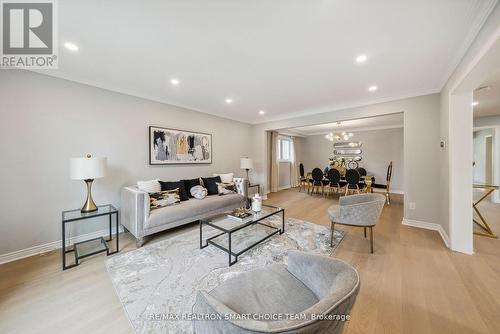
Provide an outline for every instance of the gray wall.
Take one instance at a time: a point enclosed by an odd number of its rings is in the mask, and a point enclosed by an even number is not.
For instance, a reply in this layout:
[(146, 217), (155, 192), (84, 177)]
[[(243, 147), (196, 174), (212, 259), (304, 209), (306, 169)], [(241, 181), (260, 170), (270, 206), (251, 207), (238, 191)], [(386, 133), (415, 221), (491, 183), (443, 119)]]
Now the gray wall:
[[(405, 198), (404, 217), (407, 219), (439, 224), (439, 193), (428, 190), (435, 189), (440, 179), (438, 173), (429, 173), (429, 165), (438, 167), (439, 155), (439, 120), (440, 94), (428, 95), (359, 107), (294, 118), (285, 120), (263, 123), (253, 127), (253, 143), (255, 162), (254, 178), (265, 185), (268, 179), (268, 171), (266, 167), (268, 163), (268, 149), (265, 132), (271, 130), (282, 129), (333, 122), (351, 119), (404, 112), (404, 184)], [(415, 209), (411, 210), (408, 206), (411, 202), (415, 203)]]
[[(239, 170), (239, 157), (251, 155), (251, 126), (201, 113), (87, 86), (26, 71), (14, 70), (1, 70), (0, 77), (0, 158), (0, 173), (3, 179), (0, 195), (0, 254), (60, 240), (61, 210), (81, 207), (85, 194), (84, 181), (72, 181), (69, 177), (69, 159), (89, 153), (108, 158), (108, 173), (106, 177), (95, 181), (93, 195), (97, 204), (111, 203), (119, 207), (119, 188), (139, 181), (156, 178), (171, 180), (210, 175), (215, 172), (234, 172), (243, 177), (244, 171)], [(148, 166), (148, 125), (178, 128), (213, 133), (213, 165)], [(102, 222), (80, 224), (88, 228), (73, 233), (89, 232), (103, 228)]]
[[(403, 128), (388, 129), (365, 131), (355, 131), (353, 140), (362, 142), (362, 160), (359, 167), (364, 167), (370, 175), (374, 175), (377, 183), (385, 184), (388, 161), (393, 161), (393, 171), (391, 183), (391, 187), (393, 191), (400, 192), (404, 190), (403, 186), (404, 174), (403, 161), (404, 153), (404, 133)], [(302, 159), (306, 171), (312, 171), (313, 168), (318, 167), (323, 169), (329, 164), (329, 158), (333, 156), (333, 143), (325, 139), (323, 135), (308, 136), (304, 139)]]

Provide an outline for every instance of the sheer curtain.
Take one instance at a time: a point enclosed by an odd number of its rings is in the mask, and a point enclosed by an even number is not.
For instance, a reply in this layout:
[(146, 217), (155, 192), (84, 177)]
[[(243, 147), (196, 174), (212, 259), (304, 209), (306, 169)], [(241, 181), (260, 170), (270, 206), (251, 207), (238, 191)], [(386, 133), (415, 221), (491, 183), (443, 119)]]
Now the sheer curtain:
[(279, 146), (278, 134), (276, 131), (272, 131), (271, 134), (271, 166), (270, 191), (273, 192), (277, 192), (278, 190), (279, 176), (279, 162), (278, 160), (279, 156), (278, 151), (279, 153), (279, 149), (278, 144)]
[(296, 139), (293, 137), (291, 137), (291, 172), (290, 176), (291, 180), (291, 187), (298, 187), (299, 185), (299, 180), (298, 165), (296, 153)]

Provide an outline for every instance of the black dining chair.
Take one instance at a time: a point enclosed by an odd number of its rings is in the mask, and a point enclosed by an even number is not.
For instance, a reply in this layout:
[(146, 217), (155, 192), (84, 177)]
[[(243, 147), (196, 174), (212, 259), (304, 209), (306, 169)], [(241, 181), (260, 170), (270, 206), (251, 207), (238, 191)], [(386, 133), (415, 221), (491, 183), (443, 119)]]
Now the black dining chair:
[(363, 167), (360, 167), (356, 168), (356, 169), (360, 175), (362, 177), (367, 175), (367, 173), (366, 169), (363, 168)]
[(324, 185), (325, 185), (323, 181), (324, 180), (324, 176), (323, 171), (319, 168), (314, 168), (312, 171), (312, 177), (313, 181), (312, 182), (312, 186), (310, 194), (312, 195), (313, 194), (315, 189), (316, 189), (318, 195), (319, 193), (319, 187), (321, 187), (322, 194), (324, 194)]
[(348, 194), (350, 190), (355, 191), (359, 194), (360, 194), (362, 190), (366, 188), (366, 184), (360, 182), (361, 177), (359, 172), (355, 169), (348, 169), (346, 172), (345, 178), (347, 183), (346, 188), (345, 195), (349, 195)]
[(302, 188), (308, 190), (309, 181), (305, 176), (305, 172), (303, 163), (300, 163), (299, 166), (299, 192), (302, 191)]
[(333, 168), (328, 171), (327, 176), (329, 182), (328, 186), (328, 190), (326, 193), (326, 195), (333, 193), (334, 188), (338, 194), (340, 190), (340, 189), (346, 185), (346, 182), (342, 181), (341, 182), (341, 177), (340, 173), (337, 169)]
[(372, 188), (385, 189), (386, 191), (386, 200), (388, 205), (390, 205), (390, 184), (392, 176), (393, 163), (391, 160), (387, 168), (386, 180), (386, 184), (378, 184), (376, 183), (372, 184)]

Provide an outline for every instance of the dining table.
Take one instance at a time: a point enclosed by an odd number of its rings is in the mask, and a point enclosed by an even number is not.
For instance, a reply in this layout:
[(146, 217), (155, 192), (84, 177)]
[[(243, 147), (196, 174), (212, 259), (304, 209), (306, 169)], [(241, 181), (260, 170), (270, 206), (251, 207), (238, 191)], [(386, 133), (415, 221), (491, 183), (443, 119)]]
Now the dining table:
[[(364, 182), (366, 185), (366, 193), (371, 192), (373, 191), (372, 186), (373, 183), (375, 183), (375, 176), (371, 175), (364, 175), (366, 176), (361, 176), (361, 178)], [(310, 180), (312, 180), (312, 172), (307, 172), (306, 175), (306, 179), (308, 184), (308, 188), (310, 188)], [(341, 175), (341, 181), (346, 182), (345, 177), (344, 175)], [(323, 181), (329, 181), (327, 177), (325, 172)]]

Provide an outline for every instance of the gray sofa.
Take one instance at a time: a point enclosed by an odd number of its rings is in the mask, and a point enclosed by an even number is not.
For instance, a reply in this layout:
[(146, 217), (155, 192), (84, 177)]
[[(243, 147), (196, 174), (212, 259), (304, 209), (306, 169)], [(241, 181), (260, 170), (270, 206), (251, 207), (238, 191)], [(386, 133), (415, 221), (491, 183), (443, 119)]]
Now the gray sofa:
[[(337, 319), (314, 318), (313, 315), (322, 316), (348, 315), (355, 301), (359, 288), (359, 275), (353, 267), (344, 262), (334, 258), (295, 251), (290, 251), (288, 255), (288, 265), (276, 264), (241, 274), (229, 279), (209, 292), (198, 291), (193, 311), (196, 315), (210, 316), (209, 320), (197, 319), (192, 322), (196, 334), (221, 333), (235, 334), (250, 333), (341, 333), (345, 322)], [(260, 317), (267, 314), (272, 315), (283, 315), (283, 319), (265, 320)], [(293, 314), (305, 318), (293, 319), (284, 315)], [(249, 315), (250, 319), (238, 319), (242, 315)]]
[(192, 198), (179, 204), (154, 210), (150, 213), (150, 202), (148, 193), (139, 189), (135, 186), (124, 187), (121, 192), (121, 223), (136, 239), (138, 247), (142, 246), (145, 237), (152, 234), (215, 215), (243, 206), (247, 205), (248, 189), (248, 180), (241, 178), (233, 178), (238, 193), (232, 194), (227, 194), (222, 196), (214, 195), (208, 196), (203, 199), (198, 199)]

